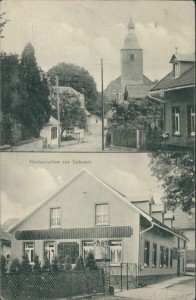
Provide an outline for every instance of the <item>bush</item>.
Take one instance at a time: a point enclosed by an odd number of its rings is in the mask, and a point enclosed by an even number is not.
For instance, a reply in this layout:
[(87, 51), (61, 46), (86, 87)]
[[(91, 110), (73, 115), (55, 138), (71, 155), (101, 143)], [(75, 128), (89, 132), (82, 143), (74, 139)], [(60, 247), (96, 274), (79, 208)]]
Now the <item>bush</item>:
[(21, 267), (21, 271), (27, 273), (25, 272), (30, 272), (32, 271), (31, 267), (28, 257), (27, 253), (26, 255), (25, 253), (22, 257)]
[(92, 270), (97, 270), (98, 268), (95, 261), (94, 255), (92, 251), (89, 251), (89, 252), (85, 260), (85, 264), (87, 269)]
[(71, 258), (70, 256), (66, 256), (65, 263), (65, 270), (70, 271), (72, 269)]
[(41, 273), (41, 262), (39, 260), (39, 256), (35, 254), (34, 260), (34, 264), (33, 271), (36, 273)]
[(49, 272), (51, 268), (51, 265), (49, 260), (46, 254), (44, 256), (44, 260), (42, 270), (44, 272)]
[(15, 258), (17, 259), (14, 259), (11, 263), (10, 269), (10, 273), (20, 273), (21, 271), (21, 265), (19, 259)]
[(84, 271), (84, 261), (82, 256), (79, 256), (76, 261), (76, 264), (74, 268), (75, 271)]
[(4, 255), (1, 255), (0, 258), (0, 274), (5, 274), (7, 270), (6, 265), (6, 259)]

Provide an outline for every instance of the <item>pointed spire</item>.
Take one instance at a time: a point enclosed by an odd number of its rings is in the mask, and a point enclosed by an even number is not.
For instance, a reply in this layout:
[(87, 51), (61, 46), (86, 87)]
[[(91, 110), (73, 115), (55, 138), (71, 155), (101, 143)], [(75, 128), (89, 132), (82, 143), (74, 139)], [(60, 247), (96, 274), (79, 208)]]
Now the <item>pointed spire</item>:
[(128, 30), (136, 28), (135, 27), (135, 26), (130, 16), (130, 20), (128, 26), (127, 25)]

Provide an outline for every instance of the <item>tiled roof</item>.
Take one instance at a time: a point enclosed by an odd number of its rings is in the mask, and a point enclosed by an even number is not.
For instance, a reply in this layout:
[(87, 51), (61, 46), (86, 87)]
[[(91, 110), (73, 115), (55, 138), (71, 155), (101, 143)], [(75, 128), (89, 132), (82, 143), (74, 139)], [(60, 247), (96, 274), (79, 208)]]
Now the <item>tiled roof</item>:
[(193, 210), (191, 215), (188, 214), (184, 212), (179, 208), (176, 208), (175, 212), (174, 210), (175, 221), (173, 222), (173, 226), (177, 229), (195, 229), (195, 211)]
[(150, 91), (165, 90), (175, 88), (179, 88), (185, 86), (191, 86), (195, 84), (195, 67), (193, 66), (185, 72), (179, 77), (175, 78), (174, 75), (173, 71), (172, 71), (156, 84)]

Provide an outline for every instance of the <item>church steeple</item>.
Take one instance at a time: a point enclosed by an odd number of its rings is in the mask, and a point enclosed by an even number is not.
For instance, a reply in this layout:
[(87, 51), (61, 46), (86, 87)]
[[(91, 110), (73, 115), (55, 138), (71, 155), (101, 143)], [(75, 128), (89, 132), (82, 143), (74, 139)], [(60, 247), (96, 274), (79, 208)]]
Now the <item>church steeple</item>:
[(135, 27), (135, 26), (131, 18), (131, 16), (127, 27), (128, 29), (128, 33), (125, 40), (124, 45), (124, 49), (140, 49), (137, 38), (134, 31)]
[(130, 16), (130, 20), (127, 27), (128, 29), (128, 31), (129, 33), (132, 28), (134, 31), (135, 27), (135, 26)]

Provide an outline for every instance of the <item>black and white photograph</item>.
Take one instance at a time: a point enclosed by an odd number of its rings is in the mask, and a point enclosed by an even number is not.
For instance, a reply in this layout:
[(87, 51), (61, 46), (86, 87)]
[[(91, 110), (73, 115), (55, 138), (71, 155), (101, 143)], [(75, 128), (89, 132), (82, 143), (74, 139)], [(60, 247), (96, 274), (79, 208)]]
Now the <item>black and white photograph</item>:
[(106, 1), (2, 0), (1, 5), (1, 98), (1, 151), (68, 152), (148, 152), (160, 149), (179, 151), (193, 150), (195, 134), (195, 112), (194, 101), (195, 71), (194, 67), (195, 57), (195, 9), (193, 1)]
[(73, 154), (39, 154), (6, 153), (2, 162), (1, 196), (2, 204), (1, 248), (3, 252), (1, 260), (2, 276), (2, 299), (73, 299), (85, 299), (89, 298), (108, 299), (154, 299), (194, 299), (194, 268), (195, 258), (194, 237), (195, 217), (193, 197), (194, 191), (192, 186), (193, 176), (193, 160), (190, 153), (170, 156), (167, 152), (160, 155), (141, 153)]
[(195, 300), (195, 90), (195, 5), (194, 1), (124, 0), (0, 0), (0, 300), (77, 300), (86, 299), (109, 300)]

